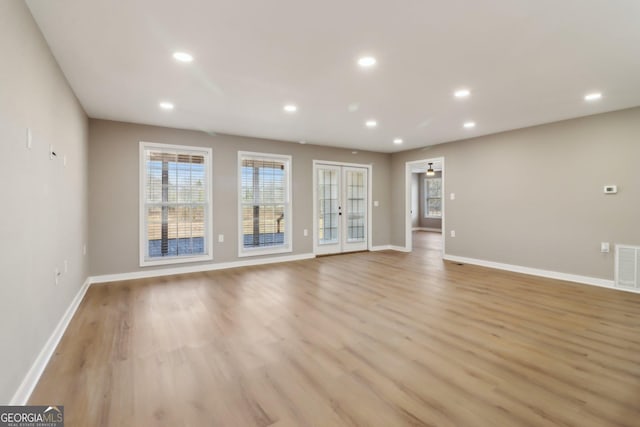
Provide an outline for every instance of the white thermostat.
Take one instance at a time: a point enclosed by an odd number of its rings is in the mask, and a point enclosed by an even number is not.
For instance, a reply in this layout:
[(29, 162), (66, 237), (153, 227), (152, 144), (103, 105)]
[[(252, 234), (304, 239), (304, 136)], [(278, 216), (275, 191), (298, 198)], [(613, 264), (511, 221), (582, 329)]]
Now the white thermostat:
[(617, 192), (617, 185), (607, 185), (605, 186), (604, 187), (604, 193), (607, 194), (616, 194)]

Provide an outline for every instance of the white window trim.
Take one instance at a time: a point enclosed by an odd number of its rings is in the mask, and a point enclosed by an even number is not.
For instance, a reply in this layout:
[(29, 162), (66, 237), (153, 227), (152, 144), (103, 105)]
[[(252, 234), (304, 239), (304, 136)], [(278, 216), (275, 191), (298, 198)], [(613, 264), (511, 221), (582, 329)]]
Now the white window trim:
[[(293, 252), (292, 233), (293, 213), (292, 192), (292, 155), (287, 155), (242, 151), (238, 151), (237, 174), (237, 225), (238, 257), (245, 257), (276, 254), (289, 253)], [(276, 247), (266, 248), (251, 248), (245, 249), (242, 230), (242, 199), (241, 195), (242, 185), (242, 160), (243, 156), (252, 157), (282, 160), (286, 162), (286, 182), (287, 188), (286, 195), (288, 202), (288, 208), (285, 214), (286, 221), (285, 222), (285, 245)]]
[[(139, 262), (141, 267), (188, 263), (192, 262), (209, 261), (213, 260), (213, 244), (212, 231), (213, 227), (212, 166), (213, 157), (211, 148), (158, 143), (141, 141), (139, 143)], [(205, 179), (208, 185), (206, 208), (205, 240), (207, 253), (203, 255), (166, 257), (162, 259), (154, 260), (150, 260), (146, 259), (146, 244), (148, 247), (146, 232), (145, 197), (145, 171), (146, 169), (144, 151), (149, 148), (203, 152), (206, 156), (206, 160)]]
[[(443, 197), (442, 184), (442, 177), (425, 177), (423, 182), (424, 196), (423, 204), (424, 208), (424, 219), (442, 219), (442, 201)], [(427, 181), (431, 179), (436, 179), (440, 180), (441, 184), (441, 197), (439, 198), (441, 201), (441, 215), (428, 215), (428, 192), (427, 187), (428, 189)]]

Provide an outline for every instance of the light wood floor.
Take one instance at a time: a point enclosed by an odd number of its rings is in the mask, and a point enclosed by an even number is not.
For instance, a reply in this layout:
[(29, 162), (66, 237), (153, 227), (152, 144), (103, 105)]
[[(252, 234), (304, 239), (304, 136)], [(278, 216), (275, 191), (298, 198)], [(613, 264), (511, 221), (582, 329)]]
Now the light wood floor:
[(640, 426), (640, 295), (464, 265), (442, 262), (439, 251), (440, 235), (418, 232), (412, 255), (393, 252), (361, 253), (289, 263), (91, 286), (32, 397), (31, 403), (65, 405), (66, 426), (317, 426), (328, 427), (341, 426)]

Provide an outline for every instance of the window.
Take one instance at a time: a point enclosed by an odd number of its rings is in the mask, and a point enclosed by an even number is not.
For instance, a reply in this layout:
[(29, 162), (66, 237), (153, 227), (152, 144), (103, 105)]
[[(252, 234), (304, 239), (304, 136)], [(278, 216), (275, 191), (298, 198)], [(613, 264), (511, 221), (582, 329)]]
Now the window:
[(239, 152), (239, 189), (240, 193), (239, 202), (239, 256), (246, 256), (288, 252), (292, 250), (290, 240), (291, 231), (290, 174), (291, 156), (284, 156), (243, 152)]
[(442, 195), (442, 178), (427, 178), (424, 180), (425, 196), (425, 203), (424, 218), (442, 218), (442, 203), (441, 199)]
[(212, 248), (210, 235), (211, 223), (211, 149), (141, 142), (140, 147), (140, 197), (140, 265), (145, 266), (206, 260), (212, 260)]

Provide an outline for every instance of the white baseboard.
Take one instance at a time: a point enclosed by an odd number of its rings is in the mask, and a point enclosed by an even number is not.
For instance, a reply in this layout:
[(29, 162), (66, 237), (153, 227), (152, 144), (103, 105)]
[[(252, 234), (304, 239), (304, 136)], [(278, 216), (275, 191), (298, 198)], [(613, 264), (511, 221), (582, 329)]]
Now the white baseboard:
[(530, 275), (590, 285), (635, 293), (640, 293), (638, 290), (616, 287), (614, 281), (605, 279), (590, 277), (534, 268), (495, 262), (446, 254), (443, 257), (443, 259), (450, 261), (481, 266)]
[(390, 249), (396, 251), (408, 253), (411, 252), (407, 247), (402, 246), (390, 245)]
[(436, 228), (420, 227), (415, 227), (411, 229), (413, 230), (411, 231), (426, 231), (442, 233), (442, 229), (440, 228)]
[(370, 250), (371, 251), (379, 251), (388, 250), (392, 250), (392, 245), (381, 245), (377, 246), (372, 246)]
[(265, 258), (247, 259), (236, 261), (212, 264), (178, 267), (172, 268), (147, 270), (124, 273), (113, 274), (93, 276), (89, 278), (92, 285), (95, 284), (136, 279), (158, 277), (179, 274), (202, 272), (225, 269), (249, 266), (295, 261), (315, 258), (314, 253), (306, 253), (304, 254)]
[(25, 405), (38, 382), (57, 346), (62, 337), (88, 289), (91, 283), (88, 277), (79, 290), (44, 346), (40, 352), (11, 400), (10, 405)]

